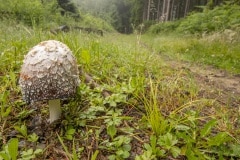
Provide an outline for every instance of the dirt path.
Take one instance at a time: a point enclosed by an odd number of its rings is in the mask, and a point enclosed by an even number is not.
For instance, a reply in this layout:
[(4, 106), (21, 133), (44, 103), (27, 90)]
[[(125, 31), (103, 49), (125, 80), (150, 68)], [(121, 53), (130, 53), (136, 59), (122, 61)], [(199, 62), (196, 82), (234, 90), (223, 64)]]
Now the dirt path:
[[(187, 70), (191, 72), (194, 77), (200, 88), (200, 96), (206, 98), (212, 99), (216, 99), (220, 104), (225, 105), (231, 107), (236, 107), (240, 110), (240, 74), (236, 75), (232, 75), (230, 74), (226, 71), (214, 68), (215, 67), (210, 66), (195, 64), (188, 62), (173, 59), (163, 54), (159, 53), (159, 54), (164, 60), (164, 62), (172, 68), (176, 70), (186, 69)], [(152, 52), (154, 52), (154, 50), (145, 43), (141, 42), (140, 44), (142, 47), (147, 48)]]
[(201, 94), (202, 97), (208, 98), (215, 99), (221, 103), (221, 104), (230, 106), (235, 107), (240, 107), (240, 75), (232, 75), (222, 70), (216, 69), (210, 66), (205, 66), (188, 62), (185, 62), (171, 59), (165, 56), (162, 56), (164, 59), (167, 65), (168, 65), (174, 69), (178, 70), (180, 69), (184, 69), (188, 70), (193, 74), (194, 78), (199, 85)]

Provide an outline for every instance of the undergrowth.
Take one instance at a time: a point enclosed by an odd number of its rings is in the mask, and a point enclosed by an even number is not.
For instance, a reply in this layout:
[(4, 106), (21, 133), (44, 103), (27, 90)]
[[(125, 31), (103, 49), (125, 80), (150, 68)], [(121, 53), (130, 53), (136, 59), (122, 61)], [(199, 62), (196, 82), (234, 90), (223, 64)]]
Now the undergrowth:
[[(63, 25), (83, 27), (91, 27), (95, 29), (99, 29), (109, 31), (114, 31), (113, 27), (108, 23), (102, 19), (93, 16), (89, 14), (83, 13), (80, 14), (81, 11), (75, 11), (78, 13), (73, 13), (68, 11), (64, 11), (65, 14), (63, 15), (60, 13), (64, 10), (59, 6), (58, 2), (64, 3), (65, 1), (50, 0), (46, 1), (42, 0), (43, 1), (35, 0), (27, 0), (23, 1), (17, 0), (7, 0), (0, 4), (0, 21), (6, 21), (7, 24), (10, 20), (14, 23), (22, 23), (28, 26), (35, 27), (46, 31), (57, 28)], [(5, 24), (4, 22), (0, 24)]]
[[(186, 157), (190, 159), (215, 159), (240, 158), (239, 122), (235, 120), (239, 117), (239, 113), (213, 100), (200, 98), (198, 86), (187, 69), (175, 70), (165, 66), (161, 57), (152, 51), (160, 48), (153, 43), (152, 50), (140, 43), (147, 38), (131, 35), (110, 34), (103, 37), (97, 35), (80, 33), (76, 31), (54, 35), (36, 28), (33, 29), (20, 24), (12, 26), (1, 24), (0, 65), (0, 103), (1, 107), (0, 118), (0, 159), (74, 159), (105, 159), (116, 160), (127, 159), (146, 160), (163, 158), (168, 159)], [(29, 49), (41, 41), (50, 39), (55, 39), (67, 44), (74, 54), (80, 67), (100, 85), (94, 88), (85, 83), (83, 78), (75, 98), (62, 102), (64, 111), (61, 120), (51, 125), (47, 122), (48, 110), (46, 102), (41, 102), (29, 105), (22, 100), (18, 82), (20, 68), (24, 56)], [(169, 40), (172, 51), (186, 51), (191, 45), (186, 42)], [(160, 50), (167, 51), (167, 42), (164, 46), (162, 42)], [(107, 91), (110, 96), (103, 96), (102, 91)], [(202, 43), (197, 41), (198, 45)], [(180, 42), (185, 45), (179, 45)]]
[(240, 24), (239, 18), (240, 14), (240, 7), (239, 5), (229, 4), (224, 4), (226, 5), (222, 5), (218, 6), (211, 10), (206, 9), (205, 8), (203, 12), (194, 12), (182, 19), (175, 21), (160, 23), (157, 24), (150, 27), (149, 32), (154, 34), (167, 33), (180, 33), (184, 34), (188, 33), (193, 34), (198, 34), (207, 33), (218, 32), (226, 29), (239, 30)]

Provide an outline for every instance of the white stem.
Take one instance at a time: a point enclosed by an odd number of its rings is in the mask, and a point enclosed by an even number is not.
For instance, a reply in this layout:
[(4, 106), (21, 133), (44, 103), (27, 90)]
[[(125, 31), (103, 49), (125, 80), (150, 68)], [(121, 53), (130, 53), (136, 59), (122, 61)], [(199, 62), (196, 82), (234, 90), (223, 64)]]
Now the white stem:
[(50, 123), (51, 123), (56, 120), (60, 118), (61, 116), (61, 112), (60, 99), (53, 99), (55, 100), (50, 100), (48, 101), (49, 105), (50, 117)]

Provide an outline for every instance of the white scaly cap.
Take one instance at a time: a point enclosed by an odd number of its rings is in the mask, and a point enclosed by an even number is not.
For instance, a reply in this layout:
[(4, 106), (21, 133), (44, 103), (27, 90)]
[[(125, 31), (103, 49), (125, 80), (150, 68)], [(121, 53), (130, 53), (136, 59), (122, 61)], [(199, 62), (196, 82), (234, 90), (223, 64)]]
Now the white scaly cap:
[(71, 97), (76, 93), (76, 89), (80, 82), (79, 77), (79, 73), (76, 60), (71, 51), (66, 45), (58, 41), (54, 40), (47, 40), (49, 41), (44, 41), (33, 47), (28, 53), (25, 57), (21, 70), (20, 75), (19, 83), (23, 94), (23, 98), (27, 103), (44, 100), (61, 99), (65, 99)]

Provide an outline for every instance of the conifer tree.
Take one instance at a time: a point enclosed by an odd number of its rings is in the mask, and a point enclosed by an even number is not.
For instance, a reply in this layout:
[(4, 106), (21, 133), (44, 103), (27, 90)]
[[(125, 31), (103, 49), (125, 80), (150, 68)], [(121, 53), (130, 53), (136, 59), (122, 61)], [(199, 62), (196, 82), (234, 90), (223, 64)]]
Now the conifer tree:
[(61, 11), (61, 15), (65, 15), (66, 12), (70, 12), (74, 14), (77, 14), (77, 9), (75, 5), (73, 5), (75, 4), (70, 1), (72, 0), (57, 0), (58, 4), (62, 9)]

